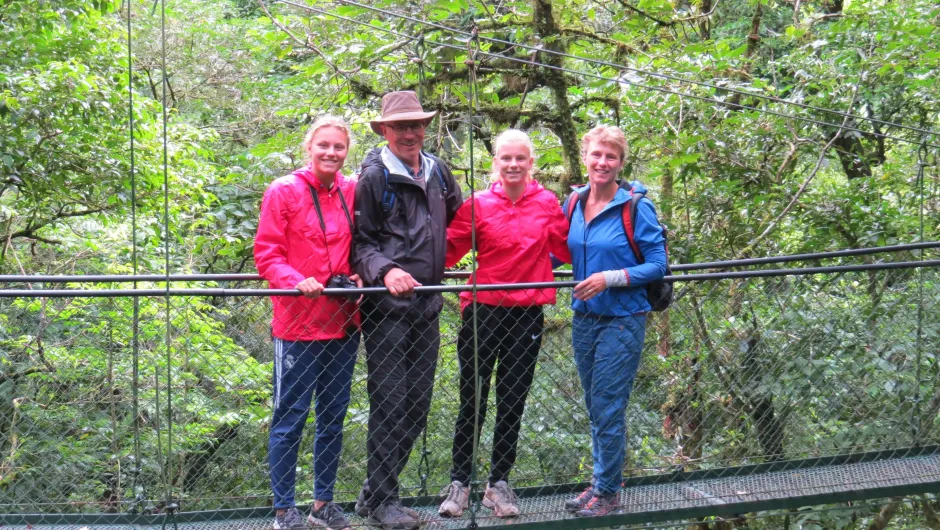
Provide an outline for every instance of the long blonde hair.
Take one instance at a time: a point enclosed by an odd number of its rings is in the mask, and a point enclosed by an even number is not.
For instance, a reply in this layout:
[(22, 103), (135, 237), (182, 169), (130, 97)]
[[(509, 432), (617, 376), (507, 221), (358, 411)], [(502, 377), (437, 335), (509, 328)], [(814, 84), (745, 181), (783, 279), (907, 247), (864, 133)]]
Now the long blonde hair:
[[(514, 144), (521, 144), (528, 148), (530, 157), (534, 157), (534, 147), (529, 135), (519, 129), (508, 129), (498, 135), (494, 143), (494, 158), (498, 157), (501, 148), (507, 145)], [(501, 177), (498, 170), (494, 164), (491, 170), (490, 181), (492, 183), (501, 182)], [(533, 178), (531, 169), (527, 179)]]

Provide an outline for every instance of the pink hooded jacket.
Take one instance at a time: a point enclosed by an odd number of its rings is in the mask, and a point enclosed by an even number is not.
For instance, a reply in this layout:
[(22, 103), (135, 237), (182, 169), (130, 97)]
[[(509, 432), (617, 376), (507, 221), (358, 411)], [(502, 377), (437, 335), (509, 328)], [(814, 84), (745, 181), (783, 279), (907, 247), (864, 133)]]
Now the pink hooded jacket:
[[(315, 176), (308, 167), (274, 181), (265, 192), (261, 208), (261, 214), (254, 249), (254, 256), (257, 269), (273, 289), (291, 289), (310, 276), (325, 285), (332, 274), (352, 274), (349, 257), (352, 240), (350, 223), (340, 200), (340, 192), (351, 215), (354, 203), (355, 181), (337, 173), (332, 189), (327, 189)], [(321, 296), (317, 298), (274, 296), (272, 329), (274, 337), (292, 341), (328, 340), (345, 337), (350, 329), (357, 329), (359, 324), (358, 308), (355, 302), (345, 297)], [(321, 227), (311, 194), (311, 187), (317, 193), (323, 213), (325, 232)]]
[[(568, 223), (556, 196), (536, 181), (531, 180), (520, 198), (513, 204), (499, 183), (493, 184), (490, 188), (475, 195), (474, 211), (478, 252), (477, 257), (478, 265), (477, 278), (478, 284), (499, 284), (554, 281), (550, 253), (565, 262), (570, 262), (570, 253), (566, 243)], [(477, 291), (478, 303), (495, 306), (532, 306), (556, 303), (556, 289), (531, 289), (508, 291)], [(447, 243), (446, 266), (451, 267), (470, 251), (471, 243), (471, 200), (466, 200), (447, 229)], [(472, 302), (471, 292), (461, 292), (460, 297), (462, 310)]]

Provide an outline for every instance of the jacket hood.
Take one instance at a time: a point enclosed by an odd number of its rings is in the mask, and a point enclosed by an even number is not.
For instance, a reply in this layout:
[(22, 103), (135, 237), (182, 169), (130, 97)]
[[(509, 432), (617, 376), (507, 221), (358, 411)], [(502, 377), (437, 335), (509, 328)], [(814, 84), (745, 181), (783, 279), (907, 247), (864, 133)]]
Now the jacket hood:
[[(530, 179), (525, 188), (523, 195), (525, 197), (539, 192), (545, 188), (535, 179)], [(491, 191), (498, 196), (508, 199), (505, 189), (500, 182), (495, 182), (490, 187)]]
[[(309, 184), (316, 187), (320, 187), (321, 183), (309, 166), (295, 170), (292, 174)], [(339, 183), (350, 179), (343, 175), (341, 171), (337, 171), (334, 179), (334, 183)]]
[(639, 193), (646, 193), (649, 191), (648, 190), (643, 184), (636, 180), (633, 181), (629, 183), (630, 185), (634, 190), (635, 191)]
[(375, 148), (370, 151), (362, 162), (360, 168), (360, 172), (372, 167), (385, 167), (382, 161), (381, 154), (382, 148)]
[[(410, 175), (408, 171), (399, 159), (386, 146), (373, 149), (366, 157), (361, 164), (360, 173), (370, 168), (375, 167), (386, 169), (391, 173), (405, 176)], [(421, 150), (422, 163), (425, 179), (431, 174), (436, 163), (435, 160)]]
[[(642, 183), (637, 180), (632, 181), (628, 183), (622, 179), (617, 179), (618, 189), (622, 189), (627, 190), (632, 189), (639, 193), (647, 193), (648, 189)], [(583, 185), (574, 185), (571, 189), (576, 192), (583, 193), (591, 187), (588, 183)]]
[[(648, 189), (643, 184), (636, 180), (628, 183), (622, 179), (617, 180), (618, 189), (614, 198), (613, 205), (620, 201), (628, 200), (630, 189), (638, 193), (647, 193)], [(586, 200), (590, 190), (590, 184), (584, 184), (586, 185), (575, 187), (573, 185), (573, 191), (579, 195), (579, 200)]]

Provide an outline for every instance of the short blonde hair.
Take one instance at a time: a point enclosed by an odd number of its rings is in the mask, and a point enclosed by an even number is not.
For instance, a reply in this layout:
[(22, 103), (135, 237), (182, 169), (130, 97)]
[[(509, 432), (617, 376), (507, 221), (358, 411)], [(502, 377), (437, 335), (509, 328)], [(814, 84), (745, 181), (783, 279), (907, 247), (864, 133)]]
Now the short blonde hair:
[(627, 141), (622, 130), (617, 127), (602, 125), (598, 125), (586, 133), (582, 139), (581, 151), (583, 156), (586, 154), (589, 147), (592, 142), (602, 143), (620, 150), (620, 160), (623, 161), (626, 157), (628, 149)]
[(308, 156), (314, 137), (319, 130), (328, 127), (334, 127), (340, 130), (345, 134), (347, 141), (347, 149), (351, 144), (351, 130), (348, 124), (343, 118), (330, 114), (326, 114), (317, 118), (308, 130), (302, 143), (303, 155)]
[[(508, 129), (498, 135), (494, 143), (494, 158), (498, 156), (500, 151), (504, 146), (512, 144), (522, 144), (529, 150), (530, 157), (534, 157), (534, 146), (529, 136), (523, 131), (516, 129)], [(491, 171), (490, 180), (493, 183), (502, 181), (495, 164)], [(532, 178), (531, 169), (528, 178)]]

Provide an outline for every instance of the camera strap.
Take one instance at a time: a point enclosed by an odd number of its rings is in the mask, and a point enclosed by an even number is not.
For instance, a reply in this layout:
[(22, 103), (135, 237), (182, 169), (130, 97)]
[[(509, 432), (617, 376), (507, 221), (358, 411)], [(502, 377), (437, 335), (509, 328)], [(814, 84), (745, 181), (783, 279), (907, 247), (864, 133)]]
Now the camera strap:
[[(322, 211), (317, 192), (309, 182), (308, 187), (310, 191), (313, 203), (317, 213), (318, 219), (321, 229), (325, 237), (325, 224)], [(353, 233), (354, 227), (348, 208), (341, 190), (338, 189), (337, 192), (339, 196), (340, 202), (349, 226), (351, 236)]]
[[(324, 242), (327, 249), (327, 260), (331, 278), (334, 276), (330, 255), (330, 251), (329, 247), (324, 218), (317, 192), (312, 185), (308, 182), (308, 186), (317, 215), (320, 227), (324, 237)], [(341, 204), (343, 210), (348, 222), (350, 231), (350, 236), (352, 237), (354, 228), (348, 208), (341, 190), (338, 183), (333, 183), (337, 187), (337, 191)]]

